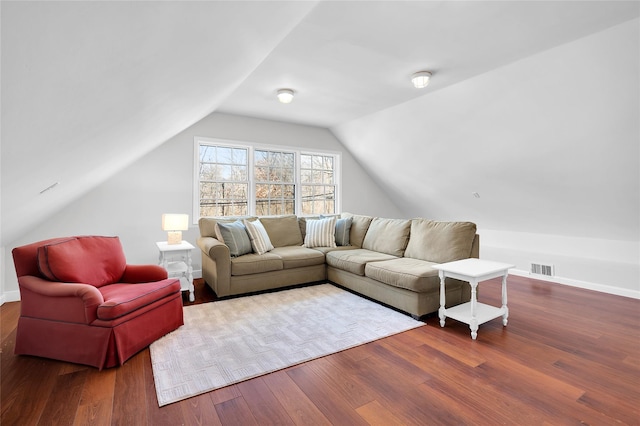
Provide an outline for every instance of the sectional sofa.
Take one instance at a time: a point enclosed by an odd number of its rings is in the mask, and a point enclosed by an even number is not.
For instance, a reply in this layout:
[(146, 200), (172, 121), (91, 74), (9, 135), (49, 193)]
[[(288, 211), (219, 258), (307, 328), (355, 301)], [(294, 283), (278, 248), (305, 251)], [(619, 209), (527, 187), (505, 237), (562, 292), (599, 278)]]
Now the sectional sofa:
[[(299, 217), (292, 215), (265, 217), (228, 217), (220, 218), (204, 217), (199, 220), (200, 235), (197, 244), (202, 253), (202, 268), (203, 278), (219, 297), (223, 297), (327, 280), (365, 296), (405, 312), (416, 318), (438, 311), (439, 305), (439, 284), (438, 271), (432, 268), (434, 264), (479, 256), (479, 237), (476, 233), (476, 224), (469, 222), (442, 222), (424, 219), (391, 219), (345, 213), (338, 216), (322, 217)], [(450, 307), (470, 300), (470, 289), (468, 283), (447, 278), (446, 299)]]

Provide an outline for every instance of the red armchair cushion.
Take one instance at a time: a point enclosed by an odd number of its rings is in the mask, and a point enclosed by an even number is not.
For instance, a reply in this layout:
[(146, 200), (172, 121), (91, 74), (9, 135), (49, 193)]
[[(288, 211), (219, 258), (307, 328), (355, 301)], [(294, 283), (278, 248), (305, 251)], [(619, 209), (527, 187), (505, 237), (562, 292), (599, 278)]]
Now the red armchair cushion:
[(133, 284), (124, 284), (120, 283), (103, 286), (99, 289), (102, 294), (105, 302), (99, 306), (97, 310), (97, 317), (101, 320), (113, 320), (128, 314), (170, 295), (180, 292), (180, 281), (177, 279), (167, 279), (157, 282)]
[(91, 284), (97, 287), (118, 282), (122, 276), (126, 267), (126, 259), (119, 238), (115, 237), (88, 236), (73, 238), (38, 247), (38, 266), (41, 274), (51, 281)]

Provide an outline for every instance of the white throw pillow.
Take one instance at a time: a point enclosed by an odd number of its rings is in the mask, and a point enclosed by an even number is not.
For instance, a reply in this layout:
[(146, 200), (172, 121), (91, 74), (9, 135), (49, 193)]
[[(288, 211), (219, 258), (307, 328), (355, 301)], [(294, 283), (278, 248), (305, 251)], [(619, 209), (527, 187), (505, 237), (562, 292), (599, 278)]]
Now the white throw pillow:
[(309, 248), (316, 247), (336, 247), (335, 234), (336, 217), (326, 218), (327, 219), (309, 220), (306, 221), (306, 233), (304, 241), (304, 246)]
[(274, 249), (266, 230), (262, 224), (259, 220), (252, 221), (244, 220), (244, 223), (250, 238), (251, 244), (254, 252), (260, 255)]

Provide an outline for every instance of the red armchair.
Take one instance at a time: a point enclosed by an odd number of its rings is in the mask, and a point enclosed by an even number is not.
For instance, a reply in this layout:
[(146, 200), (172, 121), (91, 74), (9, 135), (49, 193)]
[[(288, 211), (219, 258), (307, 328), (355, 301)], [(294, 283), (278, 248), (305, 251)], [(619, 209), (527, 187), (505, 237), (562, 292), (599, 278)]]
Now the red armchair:
[(119, 365), (159, 338), (181, 326), (183, 322), (182, 300), (179, 279), (167, 279), (167, 272), (158, 265), (127, 265), (119, 237), (82, 236), (47, 240), (15, 248), (12, 252), (21, 295), (21, 311), (17, 331), (15, 353), (38, 356), (94, 366), (100, 369)]

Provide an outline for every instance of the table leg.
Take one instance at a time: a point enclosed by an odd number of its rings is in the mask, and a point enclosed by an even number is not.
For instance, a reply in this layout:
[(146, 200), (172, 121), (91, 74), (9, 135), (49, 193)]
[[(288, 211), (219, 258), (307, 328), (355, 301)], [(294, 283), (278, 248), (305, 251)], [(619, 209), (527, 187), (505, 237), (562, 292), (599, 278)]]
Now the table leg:
[(187, 267), (188, 277), (187, 277), (189, 284), (189, 298), (190, 302), (194, 302), (195, 298), (194, 292), (193, 277), (192, 261), (191, 256), (191, 250), (187, 251)]
[(505, 271), (505, 274), (502, 279), (502, 308), (504, 312), (502, 317), (503, 319), (503, 326), (507, 326), (508, 318), (507, 296), (507, 274)]
[(445, 289), (445, 275), (444, 271), (439, 271), (440, 283), (440, 301), (439, 316), (441, 328), (445, 326), (445, 306), (446, 302)]
[(478, 321), (476, 316), (477, 304), (477, 287), (478, 283), (476, 279), (469, 282), (471, 289), (471, 315), (470, 324), (471, 336), (474, 341), (477, 337), (477, 333), (479, 326)]

